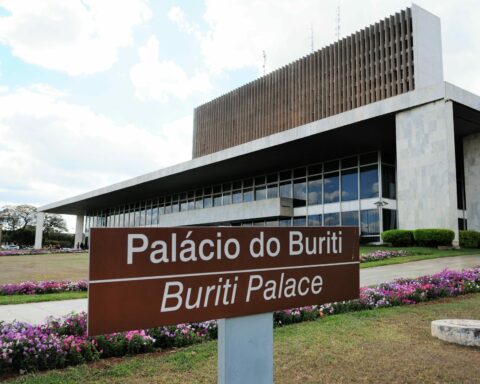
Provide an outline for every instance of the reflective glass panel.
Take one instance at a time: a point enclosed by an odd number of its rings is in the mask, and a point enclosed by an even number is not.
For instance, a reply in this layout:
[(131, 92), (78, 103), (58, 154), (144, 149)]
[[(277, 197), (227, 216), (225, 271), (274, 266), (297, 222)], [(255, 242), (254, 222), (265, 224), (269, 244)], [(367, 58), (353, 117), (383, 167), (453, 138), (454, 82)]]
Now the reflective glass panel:
[(293, 226), (306, 226), (306, 217), (304, 216), (300, 216), (302, 217), (294, 217), (293, 220)]
[(351, 211), (347, 212), (342, 212), (341, 215), (341, 220), (342, 218), (341, 225), (344, 226), (353, 226), (358, 227), (359, 218), (358, 217), (358, 211)]
[(318, 214), (316, 215), (309, 215), (308, 218), (308, 226), (321, 226), (322, 224), (322, 215)]
[(339, 188), (339, 178), (338, 173), (332, 173), (330, 174), (326, 174), (324, 178), (324, 204), (329, 203), (338, 202), (340, 193)]
[(195, 199), (195, 209), (199, 209), (203, 208), (203, 199), (200, 197), (199, 197)]
[(262, 186), (260, 187), (256, 187), (255, 190), (255, 200), (262, 200), (266, 199), (266, 186)]
[(397, 228), (396, 221), (396, 210), (384, 209), (383, 210), (383, 229), (384, 231)]
[(294, 207), (304, 206), (306, 205), (307, 195), (307, 188), (306, 179), (299, 179), (294, 181), (293, 189)]
[(369, 198), (378, 197), (379, 193), (378, 168), (375, 164), (375, 166), (360, 167), (360, 195), (362, 199)]
[(328, 213), (324, 215), (324, 226), (339, 226), (340, 224), (340, 214), (338, 213)]
[(373, 209), (371, 210), (365, 210), (361, 211), (361, 235), (379, 235), (379, 224), (378, 209)]
[(279, 226), (286, 227), (290, 226), (291, 224), (291, 219), (279, 219)]
[(208, 208), (212, 207), (213, 203), (212, 198), (211, 196), (205, 196), (203, 200), (203, 204), (204, 208)]
[(292, 198), (292, 185), (291, 181), (286, 181), (288, 182), (281, 182), (280, 185), (280, 197), (291, 198)]
[(276, 184), (272, 184), (267, 186), (267, 198), (274, 198), (278, 197), (278, 185)]
[(358, 173), (357, 169), (351, 169), (349, 170), (345, 170), (341, 172), (341, 178), (342, 192), (341, 197), (342, 201), (349, 201), (358, 199)]
[(219, 193), (218, 195), (214, 195), (213, 198), (213, 205), (214, 207), (221, 206), (222, 204), (222, 197)]
[(254, 195), (254, 193), (252, 188), (247, 188), (249, 189), (245, 189), (243, 193), (243, 201), (245, 202), (249, 202), (253, 201)]
[(396, 199), (396, 192), (395, 171), (395, 167), (388, 165), (382, 164), (382, 191), (383, 197), (387, 198)]
[(224, 192), (223, 199), (223, 205), (228, 205), (232, 204), (232, 196), (231, 192)]
[(322, 180), (321, 176), (318, 176), (314, 177), (310, 177), (308, 183), (308, 204), (311, 205), (322, 204)]
[(237, 191), (233, 191), (232, 200), (232, 201), (234, 204), (241, 203), (243, 201), (242, 198), (242, 192), (239, 190), (235, 190)]

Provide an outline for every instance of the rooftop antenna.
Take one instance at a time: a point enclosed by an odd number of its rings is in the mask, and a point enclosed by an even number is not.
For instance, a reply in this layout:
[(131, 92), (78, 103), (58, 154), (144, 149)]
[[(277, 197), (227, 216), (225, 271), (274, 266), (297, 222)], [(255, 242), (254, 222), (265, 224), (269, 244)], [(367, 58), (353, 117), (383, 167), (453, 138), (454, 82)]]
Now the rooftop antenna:
[(340, 40), (341, 30), (341, 21), (340, 4), (336, 9), (336, 25), (335, 30), (336, 36), (336, 40)]
[(310, 32), (311, 52), (314, 52), (314, 36), (313, 21), (311, 24)]
[(266, 65), (267, 57), (266, 52), (264, 49), (262, 53), (263, 59), (263, 75), (267, 74), (266, 73)]

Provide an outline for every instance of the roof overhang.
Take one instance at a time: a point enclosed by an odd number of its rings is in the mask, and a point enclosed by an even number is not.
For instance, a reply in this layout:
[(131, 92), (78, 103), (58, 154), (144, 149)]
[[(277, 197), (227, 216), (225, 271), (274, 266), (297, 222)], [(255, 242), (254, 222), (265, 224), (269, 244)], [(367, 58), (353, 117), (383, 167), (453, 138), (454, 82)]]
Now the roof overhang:
[[(40, 207), (39, 211), (55, 213), (84, 215), (88, 210), (101, 209), (135, 201), (142, 200), (169, 193), (193, 189), (225, 181), (267, 172), (284, 167), (289, 167), (306, 164), (312, 159), (321, 160), (384, 148), (395, 142), (395, 113), (441, 99), (451, 100), (464, 106), (474, 120), (478, 118), (477, 114), (480, 109), (480, 97), (447, 83), (442, 83), (430, 87), (416, 90), (345, 112), (285, 131), (201, 157), (63, 200)], [(466, 114), (460, 108), (456, 108), (456, 116)]]

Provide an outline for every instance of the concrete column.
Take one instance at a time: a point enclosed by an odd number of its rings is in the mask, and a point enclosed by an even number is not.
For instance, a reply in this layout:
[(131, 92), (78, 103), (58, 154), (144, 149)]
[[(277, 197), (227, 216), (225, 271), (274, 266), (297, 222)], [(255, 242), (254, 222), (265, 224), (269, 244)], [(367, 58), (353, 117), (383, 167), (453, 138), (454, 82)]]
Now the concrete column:
[(397, 204), (399, 224), (400, 229), (435, 228), (444, 228), (453, 230), (456, 234), (454, 242), (458, 242), (458, 221), (454, 132), (453, 109), (452, 102), (441, 100), (396, 114), (397, 181)]
[(42, 248), (43, 236), (43, 229), (45, 214), (44, 212), (39, 212), (37, 213), (36, 224), (35, 242), (34, 247), (36, 249), (40, 249)]
[(465, 184), (466, 205), (467, 213), (467, 226), (469, 230), (475, 230), (480, 231), (480, 133), (471, 135), (465, 137), (463, 141), (464, 149), (464, 162)]
[(74, 248), (76, 248), (78, 243), (83, 243), (84, 237), (83, 239), (84, 220), (84, 216), (82, 215), (77, 215), (76, 218), (75, 241), (74, 239)]
[(246, 383), (267, 384), (273, 384), (273, 317), (272, 313), (265, 313), (263, 314), (218, 320), (218, 384), (242, 384)]

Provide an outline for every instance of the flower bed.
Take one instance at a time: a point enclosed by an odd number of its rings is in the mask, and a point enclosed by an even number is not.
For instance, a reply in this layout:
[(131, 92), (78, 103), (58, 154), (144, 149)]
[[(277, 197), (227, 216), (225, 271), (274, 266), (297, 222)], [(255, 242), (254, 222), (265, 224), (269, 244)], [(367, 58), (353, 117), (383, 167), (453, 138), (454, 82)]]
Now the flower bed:
[(46, 254), (69, 253), (78, 253), (87, 252), (86, 250), (70, 249), (20, 249), (18, 250), (0, 250), (0, 256), (12, 256), (31, 255)]
[(41, 294), (78, 291), (87, 291), (88, 287), (88, 282), (84, 280), (74, 282), (70, 281), (59, 281), (24, 282), (16, 284), (6, 284), (0, 285), (0, 295), (11, 295), (24, 294), (28, 295)]
[(393, 258), (393, 257), (406, 256), (410, 254), (408, 251), (398, 250), (400, 251), (393, 250), (389, 250), (385, 251), (381, 250), (376, 250), (378, 251), (371, 252), (366, 254), (360, 255), (360, 261), (363, 262), (376, 261)]
[[(0, 373), (11, 371), (23, 373), (30, 371), (65, 367), (103, 358), (148, 352), (161, 348), (181, 347), (217, 337), (217, 326), (215, 321), (186, 324), (120, 333), (90, 338), (86, 336), (86, 313), (70, 315), (62, 319), (50, 319), (46, 324), (36, 326), (20, 322), (8, 323), (0, 322)], [(401, 279), (379, 285), (373, 288), (361, 288), (358, 300), (311, 306), (274, 312), (274, 322), (276, 326), (312, 320), (322, 317), (346, 312), (419, 303), (442, 297), (451, 297), (469, 293), (480, 292), (480, 266), (458, 272), (446, 270), (440, 273), (413, 279)]]

